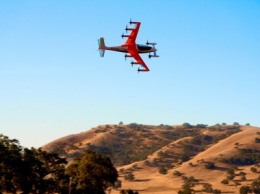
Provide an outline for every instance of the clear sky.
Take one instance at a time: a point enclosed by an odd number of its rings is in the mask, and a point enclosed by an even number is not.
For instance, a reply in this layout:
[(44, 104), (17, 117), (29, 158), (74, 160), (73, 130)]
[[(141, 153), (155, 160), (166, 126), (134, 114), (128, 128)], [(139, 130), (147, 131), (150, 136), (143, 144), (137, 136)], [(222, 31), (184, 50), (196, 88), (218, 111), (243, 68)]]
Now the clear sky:
[[(191, 124), (201, 123), (211, 125), (224, 122), (228, 124), (235, 122), (242, 124), (249, 123), (254, 126), (260, 126), (260, 0), (211, 0), (195, 0), (190, 1), (182, 0), (142, 1), (136, 0), (128, 1), (106, 0), (92, 1), (78, 0), (74, 1), (56, 0), (35, 1), (33, 0), (15, 1), (2, 0), (0, 4), (0, 133), (19, 140), (24, 147), (38, 147), (65, 135), (82, 132), (101, 124), (118, 124), (121, 120), (125, 123), (158, 124), (172, 125), (187, 122)], [(130, 19), (142, 22), (137, 40), (138, 43), (145, 43), (147, 39), (158, 43), (157, 47), (160, 58), (149, 59), (147, 55), (141, 55), (151, 71), (147, 73), (137, 73), (137, 67), (130, 67), (131, 58), (125, 61), (124, 54), (106, 51), (104, 58), (100, 58), (97, 48), (97, 39), (103, 36), (107, 45), (112, 46), (124, 43), (120, 36)]]

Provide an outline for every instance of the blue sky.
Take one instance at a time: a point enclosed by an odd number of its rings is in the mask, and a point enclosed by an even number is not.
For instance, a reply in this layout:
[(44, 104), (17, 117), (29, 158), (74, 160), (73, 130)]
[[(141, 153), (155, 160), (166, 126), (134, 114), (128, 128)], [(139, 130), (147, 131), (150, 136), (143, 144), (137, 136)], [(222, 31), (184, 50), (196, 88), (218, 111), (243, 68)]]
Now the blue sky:
[[(150, 1), (87, 1), (82, 0), (72, 1), (51, 0), (41, 1), (24, 0), (26, 1), (0, 1), (0, 133), (19, 140), (22, 145), (28, 147), (38, 147), (65, 135), (82, 132), (101, 124), (118, 124), (121, 120), (125, 123), (162, 124), (176, 125), (186, 122), (193, 124), (201, 123), (211, 125), (224, 122), (228, 123), (238, 122), (242, 124), (249, 123), (254, 126), (260, 126), (259, 114), (260, 110), (260, 2), (256, 0), (245, 1), (235, 0), (215, 0), (211, 1), (201, 0), (192, 1), (178, 0)], [(157, 47), (160, 58), (150, 60), (147, 55), (141, 55), (151, 71), (147, 73), (137, 73), (137, 68), (130, 65), (131, 59), (125, 60), (122, 53), (106, 52), (104, 58), (100, 58), (97, 48), (97, 39), (103, 36), (107, 45), (112, 46), (124, 43), (120, 36), (130, 18), (142, 22), (137, 40), (138, 43), (145, 43), (147, 39), (158, 43)]]

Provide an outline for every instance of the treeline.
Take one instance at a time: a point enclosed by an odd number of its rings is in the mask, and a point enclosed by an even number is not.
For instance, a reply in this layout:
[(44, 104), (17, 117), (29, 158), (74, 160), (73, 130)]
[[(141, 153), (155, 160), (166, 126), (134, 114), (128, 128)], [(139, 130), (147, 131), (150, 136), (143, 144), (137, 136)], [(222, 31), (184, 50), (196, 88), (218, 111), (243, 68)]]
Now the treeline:
[(237, 155), (225, 158), (222, 159), (223, 162), (234, 165), (249, 165), (258, 164), (260, 161), (260, 150), (254, 149), (247, 149), (243, 148), (245, 149), (238, 149), (238, 153)]
[(10, 139), (6, 136), (0, 134), (0, 193), (12, 193), (14, 194), (18, 192), (24, 194), (34, 193), (35, 194), (55, 193), (66, 194), (83, 194), (87, 193), (98, 194), (105, 194), (105, 190), (111, 187), (113, 187), (118, 177), (117, 171), (113, 166), (109, 158), (105, 156), (97, 154), (94, 151), (86, 150), (83, 155), (73, 160), (73, 161), (69, 166), (65, 158), (61, 158), (55, 153), (49, 153), (41, 149), (31, 148), (23, 148), (16, 139)]

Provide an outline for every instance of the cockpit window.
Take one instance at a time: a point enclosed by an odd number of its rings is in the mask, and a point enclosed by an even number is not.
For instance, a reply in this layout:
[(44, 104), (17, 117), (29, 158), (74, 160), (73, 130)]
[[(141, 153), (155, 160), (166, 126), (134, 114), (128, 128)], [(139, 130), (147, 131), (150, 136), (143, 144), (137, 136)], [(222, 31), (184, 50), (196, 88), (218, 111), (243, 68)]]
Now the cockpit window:
[(150, 50), (153, 48), (150, 46), (137, 44), (138, 50)]

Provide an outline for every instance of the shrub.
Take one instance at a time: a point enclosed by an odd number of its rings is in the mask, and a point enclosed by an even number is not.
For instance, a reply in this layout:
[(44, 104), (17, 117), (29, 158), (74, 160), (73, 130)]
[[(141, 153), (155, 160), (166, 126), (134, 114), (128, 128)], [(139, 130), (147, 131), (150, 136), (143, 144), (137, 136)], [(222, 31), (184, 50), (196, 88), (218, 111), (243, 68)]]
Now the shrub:
[(167, 169), (165, 167), (161, 166), (160, 168), (159, 166), (159, 173), (162, 174), (167, 174)]
[(221, 183), (226, 185), (230, 183), (229, 182), (227, 179), (223, 179), (221, 182)]
[(187, 129), (192, 128), (194, 127), (188, 123), (184, 123), (181, 125), (185, 128), (189, 128)]
[(125, 180), (134, 181), (135, 178), (134, 175), (135, 174), (129, 173), (124, 176)]
[(208, 183), (204, 183), (206, 184), (203, 184), (203, 191), (207, 192), (208, 193), (212, 192), (213, 191), (212, 186), (212, 185)]
[(182, 174), (182, 173), (176, 170), (173, 172), (173, 175), (177, 176), (181, 176)]
[(213, 192), (213, 194), (221, 194), (221, 190), (217, 189), (214, 189)]
[(212, 162), (207, 162), (207, 164), (205, 166), (206, 169), (214, 169), (215, 168), (215, 164)]
[(255, 138), (255, 143), (260, 143), (260, 138)]
[(240, 194), (246, 194), (251, 193), (251, 190), (249, 186), (243, 186), (241, 187), (240, 188)]
[(258, 170), (254, 167), (250, 167), (252, 168), (250, 170), (254, 173), (258, 172), (256, 171)]

